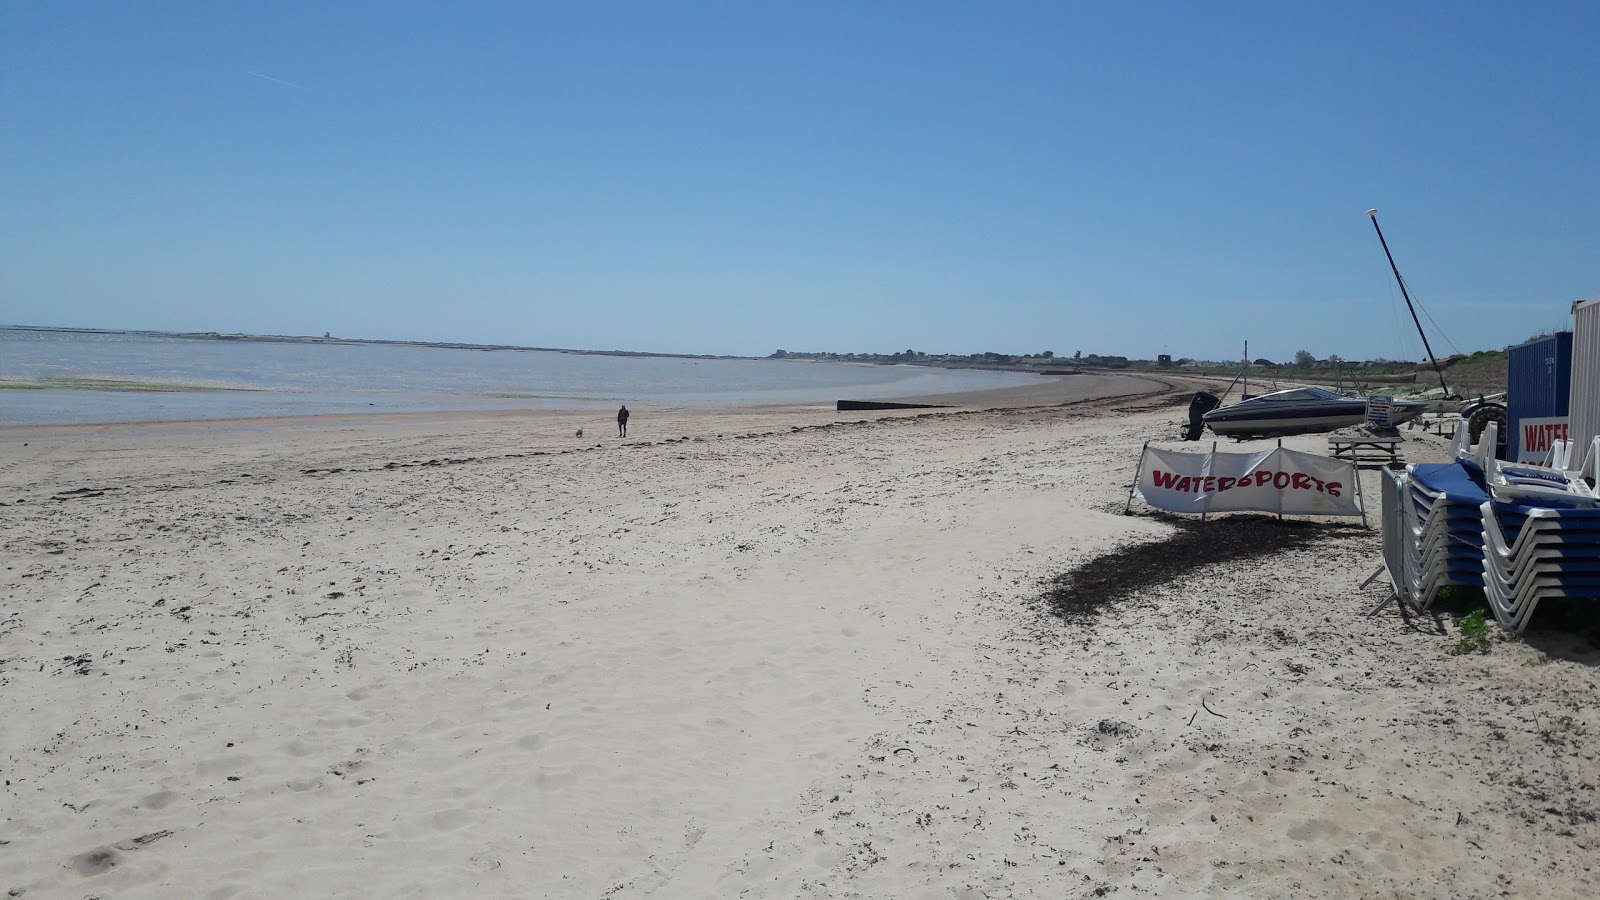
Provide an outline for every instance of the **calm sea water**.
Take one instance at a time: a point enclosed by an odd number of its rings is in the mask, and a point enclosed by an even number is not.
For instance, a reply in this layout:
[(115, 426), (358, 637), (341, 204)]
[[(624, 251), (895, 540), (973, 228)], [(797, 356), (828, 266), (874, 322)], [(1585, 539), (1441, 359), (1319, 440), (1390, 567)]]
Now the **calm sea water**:
[(768, 360), (695, 360), (653, 357), (615, 357), (540, 351), (486, 351), (381, 345), (202, 340), (155, 336), (0, 329), (0, 383), (45, 383), (52, 379), (100, 379), (206, 388), (201, 391), (118, 391), (67, 389), (0, 389), (0, 425), (140, 422), (363, 412), (406, 412), (467, 409), (524, 409), (693, 406), (706, 407), (764, 404), (831, 404), (835, 399), (887, 398), (1019, 386), (1038, 378), (1027, 374), (859, 364)]

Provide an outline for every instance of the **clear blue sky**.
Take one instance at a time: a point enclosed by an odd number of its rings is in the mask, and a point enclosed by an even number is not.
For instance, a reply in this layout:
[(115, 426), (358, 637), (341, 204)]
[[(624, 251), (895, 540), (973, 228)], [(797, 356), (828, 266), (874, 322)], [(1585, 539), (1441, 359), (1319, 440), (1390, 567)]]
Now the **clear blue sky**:
[(1248, 338), (1253, 356), (1421, 357), (1421, 349), (1364, 210), (1374, 206), (1409, 287), (1442, 329), (1435, 349), (1494, 349), (1567, 324), (1570, 301), (1600, 295), (1600, 3), (571, 2), (567, 3), (15, 2), (0, 4), (0, 323), (302, 334), (758, 355), (788, 350), (1087, 353), (1235, 358)]

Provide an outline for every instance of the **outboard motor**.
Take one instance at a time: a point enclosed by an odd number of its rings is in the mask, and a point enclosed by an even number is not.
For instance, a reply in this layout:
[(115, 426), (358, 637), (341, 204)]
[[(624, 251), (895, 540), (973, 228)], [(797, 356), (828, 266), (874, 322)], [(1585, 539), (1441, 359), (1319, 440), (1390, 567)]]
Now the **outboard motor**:
[(1189, 408), (1189, 424), (1185, 430), (1184, 437), (1185, 441), (1198, 441), (1201, 435), (1204, 427), (1202, 416), (1221, 405), (1220, 399), (1211, 394), (1202, 391), (1196, 393), (1192, 399)]

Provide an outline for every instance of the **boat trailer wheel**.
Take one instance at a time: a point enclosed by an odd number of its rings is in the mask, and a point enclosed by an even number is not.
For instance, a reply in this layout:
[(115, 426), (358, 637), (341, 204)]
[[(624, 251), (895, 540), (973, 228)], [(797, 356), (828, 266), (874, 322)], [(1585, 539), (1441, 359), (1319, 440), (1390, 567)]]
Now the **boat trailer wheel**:
[(1505, 407), (1498, 404), (1484, 403), (1473, 411), (1467, 421), (1469, 435), (1473, 444), (1477, 443), (1489, 423), (1493, 422), (1497, 424), (1498, 438), (1497, 443), (1504, 444), (1508, 436), (1509, 419)]

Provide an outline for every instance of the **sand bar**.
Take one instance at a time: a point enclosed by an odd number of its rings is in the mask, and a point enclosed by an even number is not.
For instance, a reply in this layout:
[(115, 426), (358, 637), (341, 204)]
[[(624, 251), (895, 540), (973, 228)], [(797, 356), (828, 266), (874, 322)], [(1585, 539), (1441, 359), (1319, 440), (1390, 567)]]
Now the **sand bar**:
[[(830, 410), (636, 411), (626, 442), (591, 414), (523, 413), (9, 430), (0, 434), (0, 762), (0, 888), (29, 897), (1028, 897), (1147, 892), (1162, 896), (1592, 896), (1596, 891), (1595, 655), (1581, 635), (1538, 633), (1482, 656), (1455, 656), (1431, 619), (1360, 616), (1383, 592), (1358, 586), (1377, 563), (1377, 533), (1324, 522), (1312, 548), (1207, 567), (1120, 603), (1091, 622), (1061, 623), (1035, 603), (1047, 579), (1128, 542), (1165, 540), (1174, 527), (1158, 515), (1121, 515), (1139, 444), (1175, 435), (1187, 393), (1146, 382), (1099, 382), (1113, 399), (1085, 403), (1079, 386), (1032, 409), (986, 409), (994, 396), (937, 414), (836, 414)], [(1409, 433), (1408, 457), (1442, 453), (1441, 439)]]

